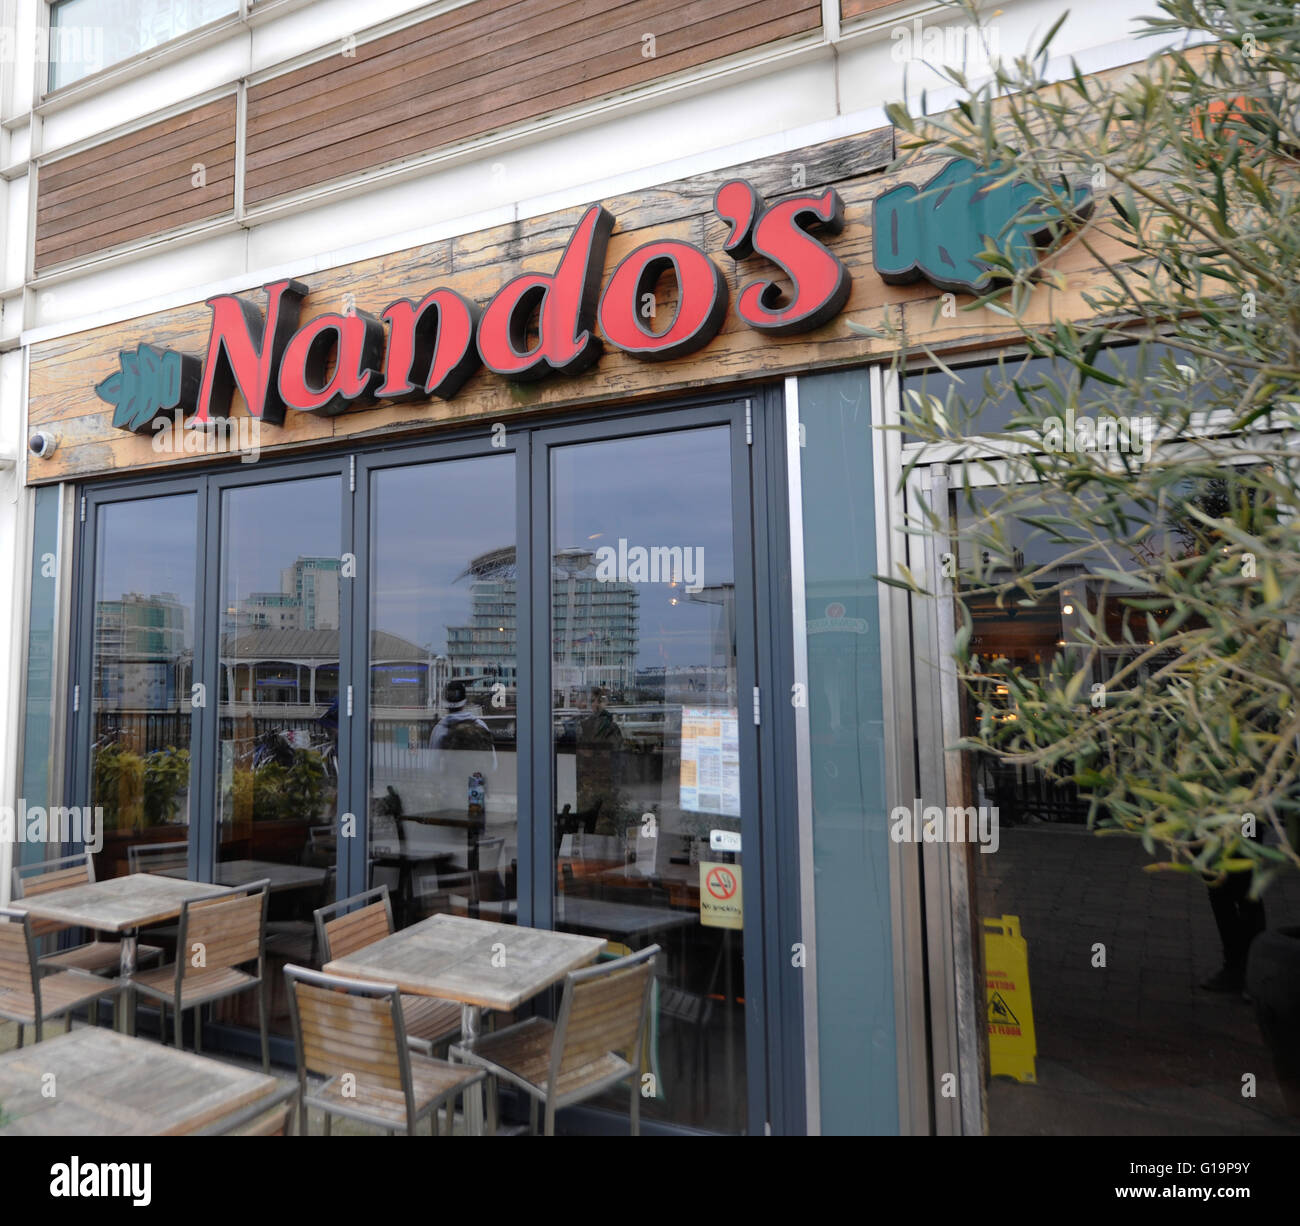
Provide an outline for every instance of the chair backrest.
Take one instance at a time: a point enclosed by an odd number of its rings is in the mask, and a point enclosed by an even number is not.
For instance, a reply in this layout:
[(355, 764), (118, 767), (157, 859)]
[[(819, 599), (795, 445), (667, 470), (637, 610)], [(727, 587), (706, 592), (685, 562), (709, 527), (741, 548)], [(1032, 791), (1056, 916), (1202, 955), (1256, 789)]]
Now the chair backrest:
[(394, 985), (364, 982), (316, 972), (291, 964), (284, 967), (301, 1086), (305, 1086), (308, 1073), (329, 1077), (352, 1073), (360, 1086), (398, 1092), (404, 1094), (411, 1119), (414, 1113), (411, 1073), (399, 989)]
[(322, 963), (344, 957), (392, 933), (393, 917), (388, 885), (382, 885), (320, 908), (314, 912), (317, 934), (317, 946)]
[(188, 867), (188, 842), (184, 841), (132, 845), (127, 848), (128, 869), (129, 875), (144, 872), (157, 872), (169, 869)]
[[(95, 880), (92, 856), (90, 852), (82, 852), (32, 864), (16, 866), (12, 869), (13, 898), (33, 897), (55, 890), (91, 883)], [(37, 939), (62, 930), (69, 926), (59, 921), (32, 917), (31, 922), (32, 935)]]
[(81, 852), (35, 863), (16, 866), (12, 869), (13, 898), (31, 897), (53, 890), (90, 883), (95, 880), (93, 862), (90, 852)]
[(236, 967), (263, 957), (266, 910), (269, 880), (264, 879), (206, 899), (187, 900), (182, 907), (178, 931), (177, 956), (178, 980), (208, 970)]
[(553, 1088), (563, 1074), (593, 1062), (612, 1052), (620, 1054), (635, 1067), (639, 1065), (655, 956), (661, 951), (657, 944), (636, 953), (566, 975), (564, 992), (552, 1046), (549, 1083)]
[(37, 998), (38, 990), (34, 940), (29, 920), (25, 913), (9, 908), (0, 908), (0, 1004), (3, 1004), (4, 994), (12, 991)]

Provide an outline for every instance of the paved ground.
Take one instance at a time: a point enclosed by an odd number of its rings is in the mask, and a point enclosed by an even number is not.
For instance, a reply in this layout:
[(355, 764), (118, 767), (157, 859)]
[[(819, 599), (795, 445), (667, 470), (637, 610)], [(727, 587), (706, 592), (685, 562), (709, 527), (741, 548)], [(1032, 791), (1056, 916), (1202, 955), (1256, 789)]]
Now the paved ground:
[[(1098, 836), (1076, 827), (1039, 824), (1002, 830), (999, 853), (976, 855), (981, 916), (1018, 915), (1028, 947), (1031, 992), (1039, 1055), (1036, 1085), (995, 1077), (989, 1091), (989, 1132), (995, 1135), (1052, 1134), (1163, 1135), (1211, 1134), (1300, 1134), (1300, 1120), (1287, 1118), (1252, 1005), (1238, 997), (1210, 994), (1196, 986), (1222, 965), (1221, 947), (1204, 886), (1192, 878), (1141, 872), (1150, 860), (1137, 840)], [(1300, 923), (1300, 876), (1279, 878), (1265, 896), (1268, 926)], [(1092, 967), (1092, 946), (1098, 941), (1106, 946), (1106, 968)], [(1258, 1097), (1243, 1097), (1242, 1077), (1254, 1073)]]

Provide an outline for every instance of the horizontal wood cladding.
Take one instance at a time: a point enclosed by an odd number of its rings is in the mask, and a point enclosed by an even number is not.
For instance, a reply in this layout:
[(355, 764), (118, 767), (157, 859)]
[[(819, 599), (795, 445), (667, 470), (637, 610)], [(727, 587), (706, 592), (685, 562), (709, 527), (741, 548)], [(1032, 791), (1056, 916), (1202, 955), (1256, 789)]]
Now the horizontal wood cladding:
[[(39, 269), (233, 211), (236, 107), (233, 94), (42, 166), (38, 178), (36, 217), (35, 266)], [(202, 165), (201, 184), (195, 186), (195, 163)]]
[(500, 128), (635, 87), (676, 72), (819, 27), (821, 5), (815, 0), (641, 0), (633, 5), (621, 0), (480, 0), (250, 87), (245, 194), (250, 205), (338, 178), (396, 162)]
[(857, 17), (899, 5), (899, 0), (840, 0), (841, 14), (841, 21), (846, 22)]

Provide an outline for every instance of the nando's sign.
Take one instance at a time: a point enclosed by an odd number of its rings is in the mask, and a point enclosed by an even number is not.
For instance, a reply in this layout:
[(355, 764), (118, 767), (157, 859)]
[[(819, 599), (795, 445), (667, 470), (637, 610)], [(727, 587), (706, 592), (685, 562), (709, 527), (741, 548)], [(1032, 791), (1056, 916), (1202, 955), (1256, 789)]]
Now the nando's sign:
[[(113, 426), (148, 434), (178, 411), (198, 424), (229, 416), (236, 387), (254, 419), (282, 426), (287, 411), (331, 415), (384, 402), (453, 398), (480, 365), (509, 380), (528, 381), (584, 371), (603, 351), (596, 324), (607, 343), (641, 361), (669, 360), (698, 351), (716, 336), (728, 310), (729, 288), (717, 264), (699, 247), (678, 239), (656, 239), (635, 249), (617, 265), (602, 289), (606, 247), (616, 219), (599, 203), (585, 210), (553, 272), (522, 274), (501, 287), (484, 307), (449, 287), (434, 288), (420, 300), (397, 299), (376, 316), (360, 310), (325, 314), (299, 324), (307, 286), (289, 278), (264, 285), (265, 307), (232, 294), (208, 300), (213, 317), (204, 357), (143, 345), (119, 355), (120, 369), (95, 387), (98, 396), (114, 406)], [(717, 189), (712, 207), (730, 229), (722, 251), (735, 260), (760, 255), (784, 275), (785, 284), (763, 275), (742, 287), (733, 308), (745, 325), (759, 332), (781, 337), (816, 329), (838, 315), (850, 297), (851, 273), (824, 241), (842, 231), (844, 206), (834, 187), (768, 204), (749, 182), (734, 178)], [(942, 287), (976, 292), (990, 273), (974, 258), (1024, 204), (1004, 187), (980, 194), (978, 167), (961, 161), (945, 165), (938, 208), (924, 189), (902, 186), (876, 200), (876, 271), (887, 281), (904, 282), (923, 277)], [(679, 294), (668, 325), (652, 329), (656, 286), (671, 269)]]

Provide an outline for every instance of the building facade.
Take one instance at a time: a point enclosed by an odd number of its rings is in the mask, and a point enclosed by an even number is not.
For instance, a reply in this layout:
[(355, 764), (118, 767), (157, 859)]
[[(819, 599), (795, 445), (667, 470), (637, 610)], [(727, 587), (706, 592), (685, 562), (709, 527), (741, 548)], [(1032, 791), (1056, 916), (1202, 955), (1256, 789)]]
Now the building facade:
[[(971, 365), (992, 360), (1009, 333), (940, 314), (941, 285), (901, 277), (882, 241), (880, 198), (944, 172), (941, 160), (900, 169), (885, 103), (927, 89), (932, 110), (952, 102), (927, 59), (987, 70), (987, 51), (948, 10), (867, 0), (545, 4), (316, 0), (97, 7), (84, 0), (12, 0), (15, 28), (33, 52), (0, 68), (0, 156), (7, 223), (0, 308), (0, 428), (15, 465), (11, 500), (0, 498), (0, 563), (13, 578), (8, 714), (0, 713), (6, 797), (30, 806), (107, 803), (100, 875), (124, 871), (131, 845), (183, 842), (191, 875), (216, 881), (235, 860), (320, 868), (320, 885), (276, 897), (274, 919), (303, 921), (322, 900), (388, 882), (402, 923), (440, 911), (601, 934), (613, 950), (661, 945), (645, 1125), (677, 1132), (946, 1134), (1009, 1130), (1027, 1108), (1044, 1129), (1070, 1116), (1067, 1098), (990, 1077), (979, 933), (1014, 900), (1033, 957), (1063, 932), (1022, 884), (1075, 845), (1017, 846), (1004, 858), (888, 836), (895, 806), (1002, 796), (1038, 820), (1033, 780), (963, 779), (945, 763), (956, 702), (936, 672), (952, 620), (873, 579), (904, 560), (919, 574), (938, 564), (902, 531), (907, 511), (946, 504), (948, 474), (894, 430), (907, 383), (933, 388), (936, 371), (891, 375), (889, 349), (846, 326), (901, 315), (912, 334)], [(1130, 25), (1143, 5), (1105, 3), (1067, 21), (1058, 46), (1094, 73), (1123, 68), (1151, 51)], [(1007, 3), (992, 26), (1004, 54), (1032, 44), (1060, 15), (1056, 3)], [(252, 1041), (245, 1016), (216, 1012), (210, 1041), (237, 1049)], [(53, 853), (22, 840), (1, 849), (0, 902), (11, 865)], [(991, 625), (1031, 652), (1058, 630)], [(596, 1107), (572, 1127), (620, 1127)]]

